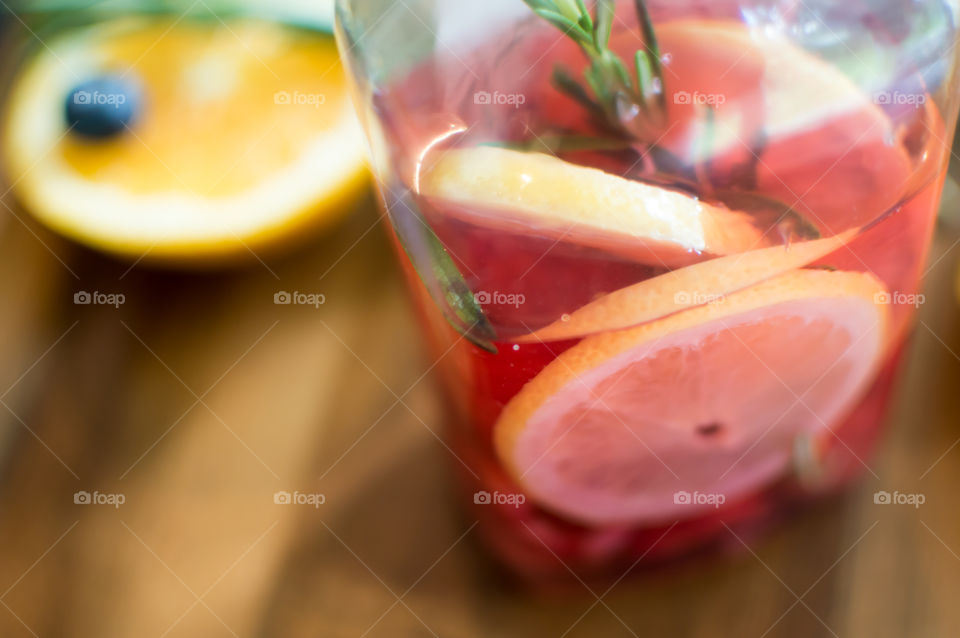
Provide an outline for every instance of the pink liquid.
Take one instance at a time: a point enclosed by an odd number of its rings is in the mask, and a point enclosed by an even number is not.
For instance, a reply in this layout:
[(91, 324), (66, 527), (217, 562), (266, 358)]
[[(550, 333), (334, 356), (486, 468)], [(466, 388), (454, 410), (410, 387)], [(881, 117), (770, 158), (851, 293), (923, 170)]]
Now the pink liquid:
[[(570, 521), (529, 499), (522, 503), (474, 504), (474, 493), (522, 494), (524, 490), (504, 467), (493, 446), (492, 433), (505, 406), (538, 373), (581, 338), (543, 344), (516, 343), (513, 339), (548, 325), (603, 295), (664, 273), (664, 266), (630, 259), (533, 229), (493, 227), (476, 215), (490, 213), (414, 196), (420, 211), (446, 247), (471, 290), (522, 296), (524, 303), (483, 306), (488, 319), (497, 331), (496, 354), (483, 350), (460, 336), (445, 320), (419, 280), (404, 251), (399, 251), (438, 365), (449, 408), (448, 432), (452, 449), (471, 470), (463, 472), (464, 500), (491, 550), (521, 577), (541, 582), (567, 579), (571, 569), (584, 578), (616, 578), (642, 558), (645, 565), (710, 545), (734, 540), (727, 527), (747, 538), (797, 504), (840, 487), (863, 472), (875, 446), (902, 347), (915, 307), (907, 303), (893, 303), (886, 359), (857, 405), (816, 442), (810, 458), (799, 456), (791, 470), (720, 507), (666, 524), (589, 526)], [(742, 144), (714, 155), (709, 165), (696, 167), (696, 194), (706, 200), (721, 200), (732, 191), (762, 204), (772, 199), (805, 215), (825, 237), (859, 227), (854, 241), (808, 266), (872, 273), (902, 300), (918, 293), (944, 174), (944, 125), (935, 107), (929, 102), (919, 108), (887, 112), (895, 138), (872, 131), (877, 123), (861, 109), (832, 116), (798, 134), (769, 141), (756, 164)], [(589, 134), (596, 131), (580, 107), (551, 88), (548, 75), (556, 62), (580, 69), (579, 53), (549, 30), (534, 27), (522, 38), (492, 45), (467, 62), (481, 73), (477, 80), (433, 62), (381, 96), (379, 105), (399, 173), (397, 188), (414, 191), (411, 178), (427, 147), (453, 124), (469, 129), (439, 146), (470, 147), (485, 141), (523, 141), (561, 128)], [(707, 41), (687, 39), (658, 28), (671, 71), (665, 75), (668, 96), (680, 92), (725, 95), (727, 108), (741, 109), (757, 127), (763, 127), (763, 59)], [(681, 178), (661, 168), (656, 172), (627, 153), (582, 152), (564, 155), (564, 159), (654, 183)], [(690, 124), (698, 114), (689, 105), (669, 103), (669, 121), (676, 125), (661, 144), (681, 150), (695, 137)], [(478, 91), (525, 96), (521, 108), (476, 104), (472, 96)], [(615, 47), (627, 55), (638, 46), (636, 32), (622, 29), (614, 35)], [(756, 227), (767, 232), (771, 216), (760, 213)], [(786, 241), (795, 240), (788, 229), (774, 229)]]

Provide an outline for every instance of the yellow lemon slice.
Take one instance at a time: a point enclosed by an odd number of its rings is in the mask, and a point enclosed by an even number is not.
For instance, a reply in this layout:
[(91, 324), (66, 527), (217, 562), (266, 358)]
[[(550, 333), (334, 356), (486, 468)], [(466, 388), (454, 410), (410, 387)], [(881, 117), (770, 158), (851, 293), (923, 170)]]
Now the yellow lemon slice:
[(494, 438), (499, 457), (530, 498), (551, 510), (587, 525), (660, 522), (695, 517), (708, 508), (732, 501), (787, 474), (797, 437), (817, 440), (853, 407), (875, 375), (883, 351), (888, 320), (884, 285), (870, 274), (798, 269), (706, 305), (628, 330), (588, 337), (550, 363), (508, 403), (495, 425)]
[(724, 255), (761, 247), (764, 243), (761, 230), (755, 227), (748, 215), (709, 204), (685, 194), (631, 180), (593, 168), (576, 165), (547, 154), (524, 152), (496, 147), (477, 147), (442, 152), (426, 164), (419, 183), (421, 195), (447, 202), (452, 213), (466, 215), (475, 223), (493, 226), (520, 226), (530, 231), (601, 248), (658, 266), (678, 267), (701, 260), (704, 255)]
[[(15, 78), (8, 103), (3, 150), (11, 182), (25, 207), (51, 228), (91, 246), (133, 258), (195, 259), (245, 253), (301, 232), (306, 225), (329, 223), (348, 208), (342, 205), (367, 181), (362, 134), (350, 102), (334, 42), (328, 37), (259, 20), (202, 21), (127, 17), (73, 32), (48, 43)], [(108, 104), (118, 96), (76, 89), (92, 78), (107, 76), (138, 86), (138, 104), (130, 122), (110, 135), (94, 138), (70, 128), (64, 106), (69, 100)]]

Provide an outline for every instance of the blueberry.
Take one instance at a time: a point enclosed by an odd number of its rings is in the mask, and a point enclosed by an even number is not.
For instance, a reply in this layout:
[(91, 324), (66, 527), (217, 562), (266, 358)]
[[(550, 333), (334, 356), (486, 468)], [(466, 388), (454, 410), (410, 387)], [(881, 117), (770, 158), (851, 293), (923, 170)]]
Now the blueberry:
[(68, 95), (65, 106), (66, 121), (73, 133), (92, 138), (105, 138), (119, 133), (132, 123), (140, 107), (141, 95), (139, 84), (134, 77), (115, 75), (102, 75), (79, 83)]

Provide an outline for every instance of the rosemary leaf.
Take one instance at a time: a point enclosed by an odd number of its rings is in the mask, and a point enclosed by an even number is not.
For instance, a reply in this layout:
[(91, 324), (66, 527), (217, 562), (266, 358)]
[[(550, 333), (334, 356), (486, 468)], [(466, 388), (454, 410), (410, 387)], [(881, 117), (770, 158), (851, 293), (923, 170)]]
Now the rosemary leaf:
[(650, 90), (653, 85), (654, 72), (653, 65), (647, 52), (639, 49), (635, 54), (635, 68), (637, 80), (638, 91), (641, 93), (644, 103), (647, 103), (652, 96)]
[(538, 135), (533, 139), (521, 142), (488, 142), (483, 145), (492, 146), (520, 151), (538, 151), (553, 154), (589, 151), (595, 151), (604, 152), (629, 150), (634, 148), (628, 140), (620, 138), (609, 138), (597, 136), (563, 133)]
[[(649, 61), (651, 65), (651, 78), (657, 78), (658, 103), (663, 111), (666, 107), (666, 101), (663, 86), (663, 70), (660, 49), (645, 0), (635, 0), (635, 7), (644, 43), (646, 47)], [(656, 83), (651, 79), (651, 86)]]
[(610, 61), (610, 66), (612, 70), (616, 75), (620, 83), (625, 89), (629, 90), (632, 88), (630, 76), (626, 68), (619, 58), (614, 57)]
[(607, 50), (612, 29), (615, 8), (614, 5), (614, 0), (597, 0), (596, 9), (596, 22), (594, 34), (595, 45), (598, 50)]
[(580, 16), (580, 21), (585, 30), (591, 32), (594, 30), (592, 17), (583, 0), (576, 0), (577, 6)]
[(564, 15), (548, 9), (536, 9), (534, 12), (541, 17), (562, 30), (567, 34), (581, 42), (592, 43), (592, 36), (584, 30), (581, 26)]
[(699, 144), (697, 160), (702, 163), (709, 163), (715, 154), (716, 130), (716, 110), (710, 105), (705, 105), (704, 129), (702, 135), (699, 136)]
[(554, 69), (552, 77), (552, 82), (557, 89), (569, 97), (575, 100), (588, 110), (594, 115), (603, 117), (604, 113), (602, 106), (593, 100), (587, 90), (566, 71), (561, 66)]
[(408, 192), (403, 192), (388, 210), (400, 242), (410, 261), (445, 318), (455, 329), (476, 345), (492, 353), (496, 353), (496, 333), (446, 248), (423, 217), (412, 195)]
[(614, 109), (615, 107), (611, 102), (611, 93), (601, 66), (596, 62), (583, 73), (590, 88), (599, 99), (606, 112), (610, 113), (609, 109)]

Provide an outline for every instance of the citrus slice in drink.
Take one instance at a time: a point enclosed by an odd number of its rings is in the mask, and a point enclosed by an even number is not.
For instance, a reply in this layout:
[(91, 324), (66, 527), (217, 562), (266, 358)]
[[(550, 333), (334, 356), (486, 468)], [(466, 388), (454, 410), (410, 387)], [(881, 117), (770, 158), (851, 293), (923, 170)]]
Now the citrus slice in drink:
[(788, 473), (796, 440), (821, 441), (861, 396), (876, 370), (884, 348), (888, 319), (884, 285), (868, 273), (797, 269), (716, 301), (633, 329), (591, 336), (558, 356), (508, 403), (495, 425), (494, 438), (499, 457), (529, 497), (550, 510), (588, 525), (661, 522), (697, 516), (707, 508), (734, 501)]
[(445, 202), (444, 209), (482, 225), (525, 230), (554, 237), (559, 240), (596, 247), (653, 265), (674, 268), (694, 263), (713, 255), (726, 255), (764, 246), (763, 229), (758, 229), (747, 214), (704, 202), (687, 194), (631, 180), (593, 168), (577, 165), (547, 154), (481, 146), (476, 148), (445, 150), (426, 160), (418, 182), (420, 194)]
[[(735, 21), (703, 20), (674, 20), (657, 26), (659, 48), (670, 59), (664, 76), (669, 120), (673, 125), (660, 143), (691, 164), (709, 162), (714, 178), (722, 182), (749, 167), (756, 180), (756, 190), (783, 201), (810, 217), (825, 235), (868, 224), (898, 203), (913, 170), (908, 152), (897, 139), (898, 130), (905, 122), (902, 116), (896, 122), (883, 110), (884, 92), (873, 94), (840, 68), (778, 33), (772, 35)], [(714, 122), (708, 135), (703, 118), (707, 109), (713, 112)], [(805, 42), (816, 43), (816, 35), (804, 36)], [(823, 29), (822, 25), (813, 24), (811, 30)]]
[(855, 235), (856, 231), (848, 231), (836, 236), (755, 250), (705, 261), (663, 274), (605, 295), (545, 327), (515, 339), (519, 343), (562, 340), (580, 337), (599, 332), (624, 329), (721, 299), (726, 295), (751, 286), (769, 278), (814, 262), (846, 245)]
[(18, 199), (37, 218), (63, 234), (97, 248), (129, 257), (186, 260), (243, 255), (279, 240), (302, 236), (308, 227), (330, 223), (350, 207), (345, 206), (367, 180), (362, 135), (352, 107), (334, 42), (329, 36), (264, 21), (233, 19), (226, 21), (143, 17), (117, 19), (66, 33), (38, 51), (17, 74), (8, 99), (3, 150), (6, 168)]

